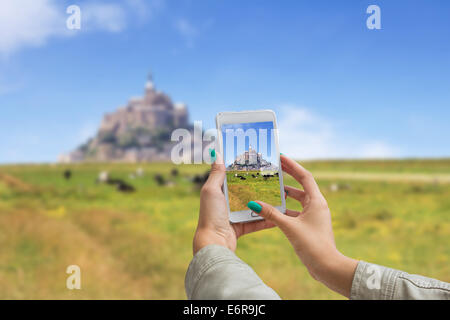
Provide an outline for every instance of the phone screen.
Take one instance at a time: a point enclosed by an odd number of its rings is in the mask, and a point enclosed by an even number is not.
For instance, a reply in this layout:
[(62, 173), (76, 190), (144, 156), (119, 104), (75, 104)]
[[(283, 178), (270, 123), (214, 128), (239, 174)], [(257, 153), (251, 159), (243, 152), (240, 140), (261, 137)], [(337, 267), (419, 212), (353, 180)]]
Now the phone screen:
[(221, 128), (223, 140), (224, 160), (227, 172), (226, 174), (230, 211), (232, 212), (248, 210), (247, 203), (253, 200), (261, 200), (273, 206), (281, 206), (279, 155), (277, 152), (273, 122), (268, 122), (261, 122), (234, 124), (223, 124)]

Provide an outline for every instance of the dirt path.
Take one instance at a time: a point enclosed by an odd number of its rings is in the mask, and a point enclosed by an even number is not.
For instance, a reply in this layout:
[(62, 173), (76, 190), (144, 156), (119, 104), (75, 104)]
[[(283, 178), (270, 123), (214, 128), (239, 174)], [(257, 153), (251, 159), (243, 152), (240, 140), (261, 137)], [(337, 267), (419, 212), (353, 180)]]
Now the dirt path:
[(316, 171), (312, 172), (316, 179), (320, 179), (353, 180), (379, 181), (398, 182), (411, 182), (434, 183), (439, 183), (446, 184), (450, 183), (450, 174), (431, 174), (409, 173), (375, 173), (353, 172), (334, 172)]
[(5, 173), (0, 173), (0, 182), (4, 183), (9, 187), (18, 191), (25, 192), (30, 192), (34, 190), (33, 186), (24, 182), (18, 178), (15, 177)]

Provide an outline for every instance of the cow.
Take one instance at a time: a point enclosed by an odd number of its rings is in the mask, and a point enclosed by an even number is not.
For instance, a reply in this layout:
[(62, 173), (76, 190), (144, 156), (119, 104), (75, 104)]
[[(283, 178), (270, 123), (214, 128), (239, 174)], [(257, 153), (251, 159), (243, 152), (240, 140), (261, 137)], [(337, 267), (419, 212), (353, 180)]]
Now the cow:
[(179, 173), (178, 169), (174, 168), (171, 170), (171, 174), (173, 177), (177, 177), (179, 174)]
[(117, 191), (126, 193), (131, 192), (135, 192), (136, 190), (132, 185), (125, 183), (127, 182), (121, 181), (120, 182), (116, 184), (116, 189)]
[(97, 183), (107, 183), (109, 179), (109, 173), (106, 171), (101, 171), (97, 179), (96, 180)]
[(164, 178), (161, 174), (156, 174), (154, 177), (154, 179), (157, 183), (160, 187), (161, 186), (165, 185), (166, 182)]
[(133, 192), (137, 190), (131, 185), (125, 182), (124, 180), (120, 179), (113, 178), (109, 178), (106, 182), (107, 184), (116, 186), (116, 190), (120, 192)]
[(139, 167), (138, 169), (137, 167), (136, 174), (138, 177), (142, 177), (144, 173), (143, 169), (141, 168), (143, 167)]
[(71, 178), (72, 174), (71, 170), (68, 169), (64, 171), (63, 174), (64, 178), (67, 180), (69, 180)]
[(207, 181), (209, 177), (210, 171), (208, 171), (203, 174), (203, 175), (198, 174), (193, 177), (192, 181), (197, 187), (201, 188), (206, 181)]

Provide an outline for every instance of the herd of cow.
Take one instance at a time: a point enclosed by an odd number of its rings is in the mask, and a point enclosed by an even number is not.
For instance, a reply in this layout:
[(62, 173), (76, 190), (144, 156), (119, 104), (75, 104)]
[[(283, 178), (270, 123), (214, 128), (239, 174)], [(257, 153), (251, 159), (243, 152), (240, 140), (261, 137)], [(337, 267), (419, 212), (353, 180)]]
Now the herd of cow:
[[(128, 182), (122, 179), (110, 177), (109, 173), (105, 171), (101, 171), (99, 175), (95, 182), (98, 184), (102, 183), (110, 185), (115, 186), (117, 191), (127, 193), (135, 192), (136, 188)], [(153, 180), (155, 181), (158, 186), (175, 186), (174, 178), (179, 177), (179, 171), (175, 168), (170, 171), (170, 176), (172, 179), (168, 179), (164, 177), (164, 175), (158, 173), (153, 176)], [(197, 174), (191, 177), (184, 177), (188, 180), (197, 188), (201, 188), (208, 178), (209, 176), (209, 170), (203, 174)], [(136, 172), (137, 173), (130, 174), (129, 179), (136, 179), (136, 177), (143, 177), (143, 171), (140, 167)], [(70, 180), (74, 174), (71, 170), (68, 169), (63, 172), (63, 179)]]
[[(102, 183), (114, 186), (118, 192), (128, 193), (135, 192), (136, 188), (128, 182), (122, 179), (111, 177), (107, 171), (101, 172), (96, 180), (96, 183)], [(174, 178), (179, 177), (179, 171), (175, 168), (171, 170), (168, 180), (164, 175), (158, 173), (153, 176), (153, 179), (158, 186), (175, 186)], [(279, 176), (278, 172), (273, 174), (271, 173), (250, 173), (234, 174), (235, 177), (241, 180), (246, 180), (250, 177), (254, 179), (262, 178), (265, 182), (265, 180)], [(203, 174), (198, 174), (185, 178), (193, 184), (196, 188), (200, 189), (209, 177), (209, 170)], [(143, 171), (140, 167), (135, 173), (130, 174), (129, 178), (132, 179), (143, 176)], [(68, 169), (63, 172), (64, 179), (69, 180), (73, 177), (73, 173), (71, 170)]]
[[(268, 179), (276, 177), (279, 177), (279, 173), (278, 172), (274, 174), (262, 173), (261, 175), (258, 171), (256, 174), (252, 173), (251, 176), (252, 178), (257, 179), (260, 177), (262, 177), (265, 182)], [(235, 177), (240, 179), (241, 180), (247, 180), (249, 174), (248, 173), (244, 173), (243, 175), (235, 173), (234, 176)]]

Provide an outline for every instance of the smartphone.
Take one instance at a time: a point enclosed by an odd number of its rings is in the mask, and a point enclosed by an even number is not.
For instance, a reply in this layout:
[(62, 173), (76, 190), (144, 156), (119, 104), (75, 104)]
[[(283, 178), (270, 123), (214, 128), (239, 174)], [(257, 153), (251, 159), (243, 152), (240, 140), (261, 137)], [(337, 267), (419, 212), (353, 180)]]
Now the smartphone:
[(223, 188), (227, 201), (230, 223), (250, 222), (264, 219), (246, 207), (249, 201), (260, 200), (272, 205), (285, 214), (286, 209), (283, 180), (280, 158), (278, 139), (278, 131), (275, 113), (271, 110), (257, 110), (255, 111), (229, 112), (218, 113), (216, 117), (217, 135), (217, 146), (219, 151), (223, 156), (226, 169), (226, 175)]

